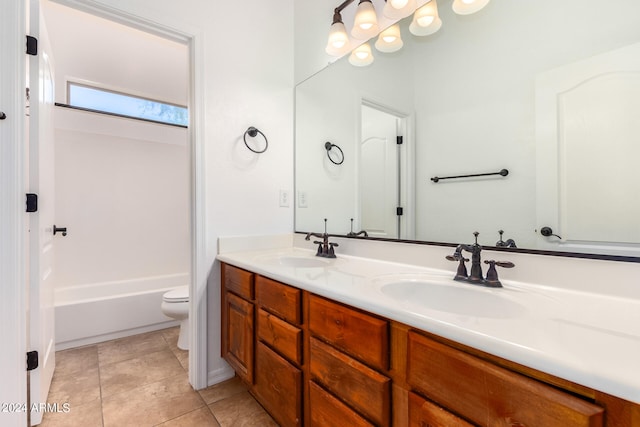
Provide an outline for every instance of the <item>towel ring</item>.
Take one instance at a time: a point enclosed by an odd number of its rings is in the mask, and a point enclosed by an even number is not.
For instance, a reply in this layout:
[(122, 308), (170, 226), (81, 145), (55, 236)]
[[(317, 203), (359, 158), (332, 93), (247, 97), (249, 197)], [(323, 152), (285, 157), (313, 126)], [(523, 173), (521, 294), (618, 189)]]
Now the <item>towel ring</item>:
[[(337, 145), (330, 142), (326, 142), (324, 146), (327, 151), (327, 156), (331, 162), (337, 165), (343, 164), (344, 160), (344, 154), (341, 148)], [(335, 147), (340, 152), (341, 160), (337, 163), (330, 155), (330, 151)]]
[[(268, 142), (267, 138), (261, 131), (256, 128), (252, 126), (245, 131), (243, 138), (246, 147), (251, 151), (258, 154), (263, 153), (267, 150), (268, 146)], [(258, 134), (262, 135), (265, 141), (265, 145), (264, 149), (260, 151), (255, 149), (251, 148), (247, 142), (247, 133), (250, 137), (255, 138)]]

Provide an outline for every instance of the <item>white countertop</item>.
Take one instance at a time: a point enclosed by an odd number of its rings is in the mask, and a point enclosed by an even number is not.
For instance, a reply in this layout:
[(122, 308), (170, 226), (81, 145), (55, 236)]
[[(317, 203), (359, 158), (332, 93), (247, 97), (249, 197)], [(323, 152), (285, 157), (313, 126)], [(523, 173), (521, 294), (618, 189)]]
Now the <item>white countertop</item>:
[[(219, 260), (253, 272), (435, 334), (547, 373), (640, 404), (640, 301), (636, 299), (555, 287), (529, 284), (511, 280), (502, 280), (503, 288), (487, 288), (454, 281), (455, 263), (447, 270), (339, 254), (338, 258), (330, 260), (314, 256), (315, 250), (284, 246), (274, 249), (220, 251)], [(393, 282), (409, 282), (425, 278), (432, 281), (434, 289), (443, 291), (428, 298), (420, 294), (396, 297), (383, 286)], [(296, 267), (282, 263), (285, 258), (311, 259), (308, 267)], [(324, 263), (320, 266), (312, 265), (318, 260)]]

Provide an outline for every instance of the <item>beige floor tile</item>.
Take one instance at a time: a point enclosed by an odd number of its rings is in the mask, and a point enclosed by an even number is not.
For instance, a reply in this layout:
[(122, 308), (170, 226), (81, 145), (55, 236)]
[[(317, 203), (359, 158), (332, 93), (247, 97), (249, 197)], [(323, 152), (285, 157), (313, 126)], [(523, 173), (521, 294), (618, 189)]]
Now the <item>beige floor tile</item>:
[(57, 371), (55, 372), (48, 395), (47, 403), (55, 403), (59, 404), (68, 403), (73, 407), (82, 405), (96, 400), (100, 400), (100, 380), (99, 369), (96, 367), (84, 371), (64, 376), (59, 375)]
[(179, 327), (173, 327), (161, 331), (165, 340), (169, 347), (185, 370), (188, 372), (188, 357), (189, 353), (188, 350), (183, 350), (177, 347), (177, 343), (179, 335), (180, 329)]
[(178, 417), (204, 406), (204, 403), (199, 394), (195, 392), (189, 384), (183, 370), (179, 375), (110, 396), (103, 397), (103, 407), (104, 427), (136, 426), (134, 427), (153, 426)]
[(266, 427), (270, 426), (279, 427), (268, 414), (249, 393), (246, 391), (208, 405), (221, 427)]
[(101, 366), (117, 362), (142, 356), (146, 354), (163, 350), (169, 348), (161, 330), (133, 336), (97, 344), (99, 362)]
[(221, 427), (218, 423), (208, 407), (205, 406), (174, 419), (158, 425), (158, 427)]
[(101, 404), (100, 400), (93, 400), (95, 401), (78, 406), (71, 404), (67, 413), (61, 412), (48, 412), (44, 414), (40, 427), (103, 427)]
[(177, 359), (169, 349), (165, 349), (139, 357), (105, 365), (100, 364), (100, 373), (102, 397), (104, 397), (123, 392), (132, 388), (140, 386), (178, 375), (180, 375), (186, 378), (184, 370)]
[(211, 404), (234, 395), (247, 391), (247, 387), (237, 376), (228, 380), (199, 391), (206, 404)]
[(56, 362), (55, 373), (59, 376), (65, 376), (76, 373), (81, 372), (98, 367), (98, 351), (96, 345), (87, 346), (66, 350), (56, 352)]

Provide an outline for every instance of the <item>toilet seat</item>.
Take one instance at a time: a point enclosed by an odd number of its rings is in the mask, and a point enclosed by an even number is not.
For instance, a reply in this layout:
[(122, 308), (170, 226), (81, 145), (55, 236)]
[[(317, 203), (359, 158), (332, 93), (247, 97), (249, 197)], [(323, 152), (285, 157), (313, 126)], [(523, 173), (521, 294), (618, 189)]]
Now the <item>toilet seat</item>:
[(182, 287), (176, 288), (170, 291), (166, 292), (163, 296), (163, 301), (168, 303), (172, 303), (189, 302), (189, 289), (187, 285)]

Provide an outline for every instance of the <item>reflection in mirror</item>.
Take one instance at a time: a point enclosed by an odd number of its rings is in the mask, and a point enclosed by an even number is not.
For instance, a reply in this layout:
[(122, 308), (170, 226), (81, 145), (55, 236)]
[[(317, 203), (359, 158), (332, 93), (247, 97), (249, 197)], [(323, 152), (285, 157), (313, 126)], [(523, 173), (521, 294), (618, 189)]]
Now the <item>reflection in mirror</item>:
[[(368, 67), (352, 67), (344, 57), (296, 87), (296, 231), (318, 231), (327, 217), (329, 233), (347, 235), (353, 217), (355, 230), (366, 229), (370, 235), (434, 242), (470, 243), (473, 231), (480, 231), (479, 244), (493, 247), (501, 238), (498, 231), (504, 229), (504, 240), (513, 239), (519, 248), (634, 256), (640, 256), (640, 180), (640, 169), (633, 164), (640, 154), (640, 127), (635, 124), (640, 113), (640, 24), (640, 2), (628, 0), (607, 3), (595, 0), (541, 0), (534, 2), (491, 2), (479, 13), (465, 17), (454, 14), (448, 1), (439, 1), (440, 31), (427, 37), (416, 37), (408, 31), (410, 17), (400, 24), (404, 48), (391, 54), (374, 51), (375, 61)], [(343, 148), (346, 161), (338, 167), (327, 160), (322, 144), (329, 140)], [(403, 137), (403, 147), (391, 149), (393, 137), (376, 128), (387, 118), (395, 120), (397, 134)], [(507, 168), (510, 174), (432, 182), (431, 177), (492, 172)], [(539, 231), (546, 226), (556, 235), (543, 236)]]

